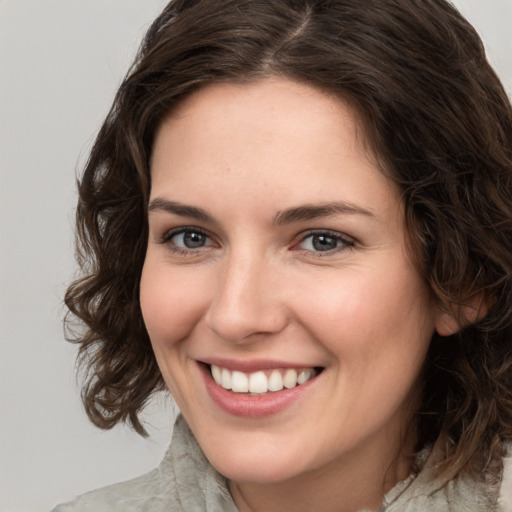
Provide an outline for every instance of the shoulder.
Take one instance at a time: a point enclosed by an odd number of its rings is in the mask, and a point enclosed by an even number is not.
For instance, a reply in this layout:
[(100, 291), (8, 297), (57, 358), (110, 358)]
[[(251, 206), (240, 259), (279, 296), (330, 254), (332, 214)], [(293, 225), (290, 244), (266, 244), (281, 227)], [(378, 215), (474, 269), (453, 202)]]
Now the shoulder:
[(229, 493), (225, 480), (208, 462), (184, 419), (180, 415), (176, 422), (170, 447), (158, 468), (140, 477), (96, 490), (85, 494), (66, 504), (57, 505), (51, 512), (225, 512), (236, 512), (236, 508)]
[(142, 511), (153, 512), (182, 510), (170, 485), (164, 486), (159, 471), (156, 469), (140, 477), (105, 487), (89, 492), (78, 497), (69, 503), (58, 505), (52, 512), (128, 512)]

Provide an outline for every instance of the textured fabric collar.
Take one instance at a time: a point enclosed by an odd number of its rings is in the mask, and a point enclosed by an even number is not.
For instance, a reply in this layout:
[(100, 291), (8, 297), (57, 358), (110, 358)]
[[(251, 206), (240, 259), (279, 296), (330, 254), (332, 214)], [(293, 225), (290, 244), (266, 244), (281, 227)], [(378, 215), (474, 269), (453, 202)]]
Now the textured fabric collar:
[(378, 512), (499, 512), (498, 504), (499, 488), (483, 480), (478, 481), (467, 476), (460, 476), (447, 482), (436, 479), (437, 469), (443, 453), (439, 442), (431, 449), (425, 449), (419, 454), (416, 464), (419, 469), (418, 473), (411, 475), (405, 480), (398, 483), (385, 497)]
[(206, 458), (181, 414), (175, 423), (172, 442), (160, 466), (163, 475), (170, 475), (172, 480), (183, 511), (212, 512), (238, 512), (229, 492), (226, 479), (213, 468)]

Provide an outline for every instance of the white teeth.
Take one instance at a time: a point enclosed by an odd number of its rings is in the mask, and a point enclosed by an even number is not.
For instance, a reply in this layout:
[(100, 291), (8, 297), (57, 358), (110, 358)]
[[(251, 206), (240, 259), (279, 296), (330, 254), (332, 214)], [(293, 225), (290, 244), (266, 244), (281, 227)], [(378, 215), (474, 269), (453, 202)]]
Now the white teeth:
[(249, 380), (247, 375), (243, 373), (238, 371), (233, 371), (231, 379), (231, 387), (234, 392), (245, 393), (249, 391)]
[(211, 368), (212, 375), (214, 379), (217, 383), (221, 383), (222, 381), (222, 370), (218, 367), (214, 365), (212, 365)]
[(231, 381), (231, 375), (230, 371), (226, 369), (222, 369), (220, 382), (217, 381), (222, 387), (229, 390), (232, 386)]
[(246, 393), (263, 394), (269, 392), (274, 392), (292, 388), (305, 383), (316, 375), (316, 371), (312, 368), (308, 368), (300, 370), (290, 369), (283, 370), (275, 369), (270, 372), (259, 371), (248, 374), (240, 371), (232, 371), (211, 364), (211, 374), (216, 383), (223, 387), (224, 389), (231, 390), (236, 393)]
[(297, 382), (297, 373), (296, 371), (292, 369), (288, 369), (285, 373), (283, 380), (284, 387), (289, 388), (287, 389), (292, 388), (296, 386)]
[(268, 381), (268, 390), (273, 392), (275, 391), (279, 391), (283, 389), (283, 379), (281, 374), (282, 373), (277, 370), (273, 370)]
[(255, 373), (250, 374), (249, 381), (249, 392), (254, 393), (266, 393), (268, 390), (268, 380), (264, 372), (260, 371)]
[(312, 376), (313, 372), (311, 369), (305, 369), (307, 370), (302, 370), (299, 374), (297, 378), (297, 382), (299, 385), (304, 383), (308, 381)]

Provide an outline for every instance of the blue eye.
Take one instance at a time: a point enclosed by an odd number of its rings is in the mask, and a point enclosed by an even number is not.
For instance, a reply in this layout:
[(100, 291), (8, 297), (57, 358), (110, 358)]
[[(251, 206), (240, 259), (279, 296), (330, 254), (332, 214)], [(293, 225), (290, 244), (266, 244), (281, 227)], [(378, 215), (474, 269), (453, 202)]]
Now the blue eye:
[(353, 246), (353, 241), (346, 237), (344, 237), (337, 233), (329, 232), (325, 232), (315, 232), (310, 234), (303, 238), (299, 245), (299, 248), (305, 250), (313, 252), (324, 252), (335, 251), (335, 250)]
[(184, 247), (192, 249), (202, 247), (206, 244), (207, 237), (202, 233), (189, 231), (189, 232), (180, 233), (179, 235), (175, 235), (176, 241), (177, 244), (179, 239), (179, 245), (183, 245)]
[(200, 230), (196, 228), (177, 228), (179, 229), (172, 230), (164, 235), (161, 242), (169, 245), (171, 250), (182, 251), (191, 251), (205, 247), (214, 245), (210, 237)]

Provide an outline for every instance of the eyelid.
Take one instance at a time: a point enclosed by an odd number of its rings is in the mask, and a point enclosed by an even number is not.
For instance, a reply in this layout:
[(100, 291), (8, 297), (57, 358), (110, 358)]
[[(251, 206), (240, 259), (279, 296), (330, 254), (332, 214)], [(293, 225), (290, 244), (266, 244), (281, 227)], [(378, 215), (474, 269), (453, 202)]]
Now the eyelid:
[(206, 236), (211, 239), (212, 239), (211, 235), (203, 229), (197, 226), (179, 226), (165, 231), (160, 237), (159, 243), (165, 243), (169, 241), (173, 237), (176, 235), (187, 232), (196, 232)]
[[(197, 226), (179, 226), (165, 231), (160, 237), (157, 243), (168, 246), (165, 248), (172, 254), (179, 256), (187, 256), (189, 257), (198, 256), (204, 253), (213, 247), (214, 248), (217, 244), (213, 236), (203, 229)], [(188, 232), (198, 233), (205, 236), (210, 242), (202, 246), (195, 248), (182, 247), (182, 246), (171, 243), (172, 238), (176, 236)]]
[[(352, 248), (356, 242), (354, 238), (345, 233), (329, 229), (310, 229), (297, 235), (296, 240), (292, 245), (291, 250), (299, 251), (317, 257), (327, 257)], [(183, 255), (198, 253), (213, 246), (218, 245), (213, 237), (209, 232), (198, 226), (189, 225), (175, 227), (167, 230), (160, 236), (157, 243), (168, 246), (169, 251)], [(170, 243), (173, 237), (188, 232), (194, 232), (205, 236), (211, 242), (196, 248), (191, 248), (183, 247)], [(329, 237), (341, 242), (341, 246), (330, 249), (324, 251), (301, 248), (300, 245), (309, 238), (315, 236), (323, 236)]]
[[(304, 232), (299, 235), (299, 240), (293, 245), (292, 249), (306, 252), (312, 254), (317, 257), (332, 255), (344, 250), (350, 249), (355, 245), (356, 241), (354, 238), (342, 232), (328, 229), (311, 229)], [(318, 236), (324, 235), (341, 241), (343, 245), (334, 249), (325, 251), (313, 251), (300, 248), (299, 245), (309, 238), (316, 235)]]

